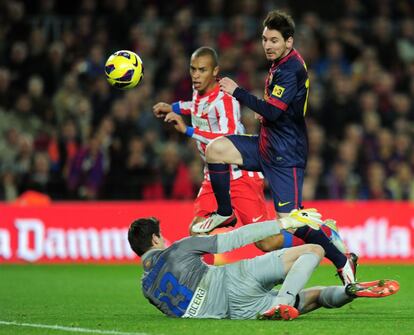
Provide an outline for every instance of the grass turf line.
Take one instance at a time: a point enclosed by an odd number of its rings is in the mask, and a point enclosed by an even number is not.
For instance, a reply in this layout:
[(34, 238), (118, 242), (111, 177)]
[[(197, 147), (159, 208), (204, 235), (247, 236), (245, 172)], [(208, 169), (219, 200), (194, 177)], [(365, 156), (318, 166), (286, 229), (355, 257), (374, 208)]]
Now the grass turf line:
[[(122, 332), (171, 335), (218, 334), (281, 334), (285, 335), (362, 334), (366, 335), (397, 334), (412, 334), (414, 323), (412, 312), (414, 308), (414, 283), (409, 279), (414, 277), (414, 266), (374, 266), (362, 265), (358, 270), (358, 279), (367, 281), (375, 279), (390, 278), (400, 281), (401, 289), (397, 295), (381, 299), (359, 299), (340, 309), (322, 309), (303, 316), (291, 322), (274, 322), (219, 320), (197, 320), (171, 319), (163, 315), (145, 300), (140, 291), (139, 280), (142, 270), (140, 266), (126, 265), (0, 265), (0, 320), (36, 324), (53, 325)], [(69, 334), (64, 330), (20, 327), (0, 324), (0, 334), (53, 334)], [(308, 286), (319, 285), (338, 285), (340, 280), (334, 277), (334, 268), (330, 266), (322, 266), (315, 272)]]

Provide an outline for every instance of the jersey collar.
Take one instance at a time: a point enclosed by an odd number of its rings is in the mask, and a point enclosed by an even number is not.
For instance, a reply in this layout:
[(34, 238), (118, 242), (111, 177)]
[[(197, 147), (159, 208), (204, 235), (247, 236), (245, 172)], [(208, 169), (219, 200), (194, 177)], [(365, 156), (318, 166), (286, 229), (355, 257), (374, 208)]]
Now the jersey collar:
[(197, 99), (201, 99), (211, 95), (218, 95), (220, 88), (218, 84), (216, 84), (213, 88), (205, 93), (206, 94), (200, 95), (196, 90), (196, 97)]
[(278, 60), (273, 62), (271, 68), (273, 69), (278, 66), (284, 63), (288, 60), (294, 56), (296, 56), (298, 54), (296, 50), (293, 47), (292, 49), (287, 55), (282, 58)]

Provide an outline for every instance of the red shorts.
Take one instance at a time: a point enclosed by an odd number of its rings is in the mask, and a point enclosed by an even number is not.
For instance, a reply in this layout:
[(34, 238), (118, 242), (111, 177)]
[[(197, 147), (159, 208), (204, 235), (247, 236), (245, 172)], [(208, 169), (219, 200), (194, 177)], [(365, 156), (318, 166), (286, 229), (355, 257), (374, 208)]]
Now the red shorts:
[[(263, 191), (264, 184), (264, 180), (257, 177), (244, 176), (230, 182), (230, 189), (232, 205), (239, 220), (243, 225), (247, 224), (271, 219), (268, 213)], [(195, 212), (195, 216), (200, 217), (205, 217), (210, 213), (217, 210), (217, 204), (210, 181), (204, 179), (194, 205)]]

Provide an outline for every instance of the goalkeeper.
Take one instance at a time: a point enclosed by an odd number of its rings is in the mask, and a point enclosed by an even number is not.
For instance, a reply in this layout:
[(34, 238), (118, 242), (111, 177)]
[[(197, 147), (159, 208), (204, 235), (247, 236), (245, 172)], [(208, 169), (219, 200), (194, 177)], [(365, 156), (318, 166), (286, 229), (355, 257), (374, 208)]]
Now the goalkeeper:
[[(324, 255), (324, 250), (318, 245), (309, 244), (270, 252), (261, 256), (222, 266), (207, 266), (200, 257), (207, 253), (223, 253), (279, 233), (281, 229), (293, 229), (307, 225), (317, 230), (322, 223), (320, 214), (314, 209), (306, 210), (293, 210), (288, 217), (244, 226), (231, 232), (210, 236), (191, 236), (176, 242), (166, 248), (160, 231), (159, 222), (156, 218), (141, 218), (132, 223), (128, 232), (128, 240), (134, 252), (141, 257), (144, 270), (142, 281), (142, 288), (144, 296), (163, 313), (172, 317), (250, 319), (294, 319), (302, 312), (307, 312), (321, 306), (328, 307), (338, 307), (350, 301), (357, 296), (366, 296), (379, 297), (389, 295), (398, 290), (398, 283), (393, 281), (348, 284), (345, 288), (337, 286), (324, 288), (320, 287), (303, 290), (306, 283)], [(283, 283), (278, 292), (272, 289), (275, 285)]]

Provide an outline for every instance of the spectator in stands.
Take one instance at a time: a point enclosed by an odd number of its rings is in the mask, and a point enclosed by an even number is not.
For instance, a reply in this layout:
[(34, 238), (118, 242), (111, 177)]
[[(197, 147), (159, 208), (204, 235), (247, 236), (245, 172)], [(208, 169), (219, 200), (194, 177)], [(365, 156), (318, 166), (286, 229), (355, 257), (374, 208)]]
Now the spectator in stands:
[(413, 174), (410, 166), (405, 160), (397, 164), (396, 173), (389, 178), (388, 178), (386, 186), (390, 191), (392, 196), (392, 199), (397, 200), (405, 200), (414, 201), (414, 183)]
[[(112, 1), (22, 1), (10, 0), (0, 5), (4, 13), (0, 26), (3, 38), (0, 46), (0, 133), (7, 135), (0, 138), (0, 166), (12, 161), (13, 172), (4, 177), (18, 185), (39, 152), (47, 150), (52, 174), (57, 173), (71, 186), (70, 192), (74, 198), (122, 197), (122, 184), (113, 180), (121, 180), (128, 160), (138, 162), (137, 153), (130, 153), (130, 143), (137, 135), (144, 143), (145, 158), (158, 174), (153, 182), (160, 188), (148, 187), (130, 197), (186, 198), (197, 179), (192, 150), (186, 150), (185, 160), (169, 164), (165, 160), (164, 144), (176, 141), (177, 134), (153, 122), (149, 107), (156, 101), (174, 102), (177, 96), (185, 97), (191, 86), (187, 74), (188, 50), (207, 44), (217, 48), (222, 60), (222, 73), (236, 78), (248, 89), (261, 91), (267, 68), (267, 61), (261, 61), (262, 49), (256, 28), (272, 1), (229, 1), (209, 0), (202, 3), (185, 0), (157, 1), (146, 4), (130, 0)], [(414, 13), (414, 4), (411, 0), (389, 1), (356, 1), (338, 0), (337, 12), (329, 13), (329, 7), (313, 4), (311, 12), (292, 0), (283, 1), (283, 7), (292, 13), (297, 22), (297, 47), (305, 57), (311, 78), (311, 86), (308, 107), (310, 165), (311, 173), (308, 179), (308, 199), (325, 197), (339, 199), (358, 198), (409, 198), (408, 191), (395, 191), (401, 180), (414, 172), (413, 133), (414, 109), (411, 99), (414, 94), (414, 25), (411, 19)], [(116, 90), (107, 84), (101, 67), (108, 55), (118, 49), (132, 49), (142, 56), (145, 69), (144, 80), (137, 89), (127, 92)], [(108, 174), (82, 171), (71, 159), (87, 154), (91, 138), (101, 138), (102, 144), (96, 157), (102, 157), (102, 168), (109, 166)], [(381, 175), (380, 168), (371, 166), (374, 161), (382, 167), (390, 182), (373, 193), (369, 175)], [(88, 190), (83, 183), (74, 182), (74, 175), (87, 175), (91, 173), (100, 181)], [(259, 130), (253, 114), (243, 112), (243, 120), (252, 134)], [(180, 191), (173, 186), (177, 176), (175, 171), (184, 171), (185, 188)], [(326, 192), (317, 191), (320, 187), (316, 179), (322, 180)], [(68, 196), (62, 187), (62, 198)], [(359, 183), (363, 178), (364, 186), (360, 188)], [(168, 172), (163, 175), (161, 165)], [(69, 177), (70, 165), (74, 173)]]
[(99, 198), (101, 189), (103, 183), (107, 165), (105, 161), (100, 138), (92, 135), (88, 141), (87, 145), (79, 150), (73, 159), (70, 165), (67, 183), (69, 194), (72, 198), (76, 199), (95, 200)]
[(319, 156), (313, 155), (308, 158), (307, 167), (305, 175), (302, 193), (303, 200), (324, 199), (327, 197), (326, 190), (326, 186), (323, 181), (323, 162)]
[(161, 183), (160, 184), (162, 191), (162, 197), (169, 199), (193, 199), (195, 195), (193, 186), (189, 170), (180, 157), (178, 144), (172, 142), (168, 142), (163, 149), (161, 153), (161, 160), (159, 170)]
[(125, 173), (122, 177), (124, 186), (123, 188), (124, 192), (124, 198), (129, 199), (142, 199), (146, 187), (154, 182), (153, 166), (150, 164), (150, 160), (147, 156), (145, 145), (145, 143), (142, 138), (138, 136), (134, 136), (129, 142), (128, 153), (125, 164)]
[(359, 197), (360, 199), (369, 200), (382, 200), (391, 199), (392, 195), (391, 191), (387, 188), (386, 183), (386, 172), (384, 167), (381, 163), (377, 162), (372, 162), (367, 169), (366, 178), (362, 185), (361, 185)]
[(12, 127), (4, 130), (3, 135), (0, 139), (0, 165), (5, 165), (12, 166), (18, 154), (20, 142), (20, 134), (16, 128)]
[(59, 128), (59, 132), (53, 134), (49, 142), (48, 150), (51, 166), (51, 170), (61, 175), (62, 177), (67, 178), (73, 160), (81, 146), (81, 138), (76, 124), (73, 119), (67, 119)]
[(16, 178), (16, 174), (11, 166), (3, 165), (0, 171), (0, 201), (12, 202), (18, 198), (19, 192)]
[(327, 191), (327, 199), (340, 199), (349, 200), (356, 199), (358, 195), (358, 189), (360, 181), (359, 176), (353, 173), (349, 165), (343, 162), (337, 161), (333, 165), (326, 178), (325, 183)]
[(62, 199), (62, 195), (66, 194), (64, 193), (65, 186), (63, 181), (57, 173), (52, 173), (50, 168), (50, 164), (49, 157), (47, 152), (35, 152), (31, 168), (26, 174), (22, 176), (22, 179), (20, 191), (22, 193), (29, 190), (47, 194), (53, 199)]

